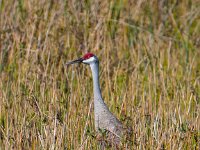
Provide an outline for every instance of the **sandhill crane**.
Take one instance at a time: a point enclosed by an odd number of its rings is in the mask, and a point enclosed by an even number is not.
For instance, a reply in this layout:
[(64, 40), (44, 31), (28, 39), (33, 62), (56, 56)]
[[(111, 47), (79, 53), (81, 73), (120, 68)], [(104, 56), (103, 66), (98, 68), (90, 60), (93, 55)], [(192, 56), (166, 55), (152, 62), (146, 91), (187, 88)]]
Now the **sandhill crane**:
[(107, 143), (113, 146), (113, 145), (118, 147), (122, 138), (127, 137), (127, 133), (128, 134), (130, 135), (132, 131), (131, 128), (124, 128), (122, 124), (109, 110), (102, 97), (99, 81), (99, 61), (97, 57), (93, 54), (91, 53), (87, 53), (82, 57), (73, 61), (67, 63), (67, 65), (73, 64), (76, 63), (82, 63), (90, 65), (91, 70), (92, 72), (93, 82), (94, 102), (94, 106), (95, 124), (95, 128), (98, 133), (100, 133), (100, 131), (105, 131), (106, 137), (106, 143)]

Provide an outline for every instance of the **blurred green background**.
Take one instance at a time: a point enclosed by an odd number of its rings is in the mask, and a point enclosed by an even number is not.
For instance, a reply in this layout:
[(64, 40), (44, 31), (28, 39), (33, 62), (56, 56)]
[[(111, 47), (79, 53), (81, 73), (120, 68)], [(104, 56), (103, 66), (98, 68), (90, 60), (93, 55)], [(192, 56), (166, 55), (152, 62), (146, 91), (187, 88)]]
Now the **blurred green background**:
[(92, 79), (90, 70), (88, 66), (76, 65), (66, 68), (65, 63), (83, 55), (89, 51), (97, 55), (100, 60), (100, 81), (104, 98), (111, 111), (126, 125), (132, 126), (134, 131), (133, 142), (133, 149), (199, 149), (200, 123), (199, 117), (200, 99), (200, 0), (117, 0), (113, 1), (99, 0), (85, 0), (81, 1), (73, 0), (0, 0), (0, 149), (98, 149), (94, 127)]

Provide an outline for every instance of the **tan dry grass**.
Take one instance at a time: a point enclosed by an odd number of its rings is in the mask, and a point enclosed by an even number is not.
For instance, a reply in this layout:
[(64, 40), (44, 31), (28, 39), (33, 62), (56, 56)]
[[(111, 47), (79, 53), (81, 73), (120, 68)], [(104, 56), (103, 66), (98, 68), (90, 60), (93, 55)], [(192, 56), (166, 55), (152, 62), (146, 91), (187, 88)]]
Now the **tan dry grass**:
[(12, 0), (7, 1), (1, 0), (0, 5), (0, 105), (0, 149), (97, 149), (93, 120), (94, 120), (92, 104), (92, 82), (90, 70), (85, 66), (79, 65), (68, 68), (64, 66), (65, 62), (81, 56), (88, 50), (94, 53), (100, 58), (101, 80), (101, 85), (104, 98), (112, 112), (126, 124), (132, 126), (134, 130), (133, 145), (132, 149), (199, 149), (199, 129), (200, 67), (200, 46), (199, 42), (200, 32), (199, 10), (200, 4), (198, 0), (177, 2), (161, 0), (146, 1), (142, 0), (136, 1), (87, 1), (83, 2), (75, 1), (48, 1), (42, 0), (28, 1), (20, 0), (16, 1)]

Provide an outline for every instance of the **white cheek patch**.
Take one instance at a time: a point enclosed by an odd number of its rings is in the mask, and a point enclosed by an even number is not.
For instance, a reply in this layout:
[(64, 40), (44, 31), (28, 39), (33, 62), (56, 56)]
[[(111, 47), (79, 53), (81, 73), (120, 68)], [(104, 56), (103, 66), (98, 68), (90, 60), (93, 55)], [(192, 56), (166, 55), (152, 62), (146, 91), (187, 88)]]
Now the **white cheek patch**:
[(89, 64), (95, 61), (95, 58), (93, 57), (88, 58), (90, 59), (83, 60), (83, 63), (88, 63)]

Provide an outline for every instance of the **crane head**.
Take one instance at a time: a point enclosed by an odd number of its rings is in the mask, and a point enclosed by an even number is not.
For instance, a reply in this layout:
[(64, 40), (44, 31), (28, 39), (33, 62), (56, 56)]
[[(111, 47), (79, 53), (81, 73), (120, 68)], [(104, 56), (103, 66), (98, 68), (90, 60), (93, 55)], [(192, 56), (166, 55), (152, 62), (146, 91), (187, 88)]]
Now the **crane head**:
[(92, 53), (86, 53), (84, 56), (73, 61), (66, 63), (68, 65), (78, 63), (90, 64), (88, 65), (98, 62), (98, 58)]

